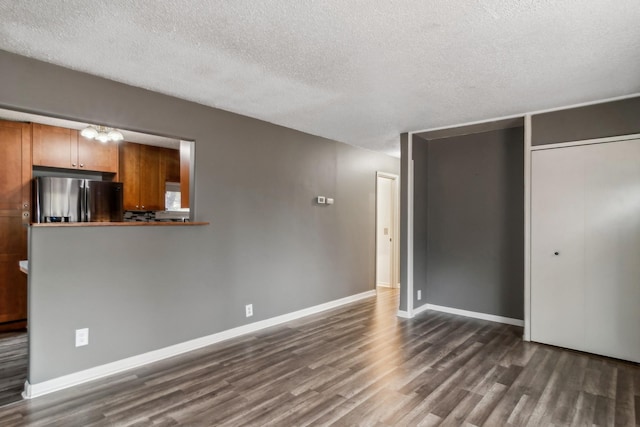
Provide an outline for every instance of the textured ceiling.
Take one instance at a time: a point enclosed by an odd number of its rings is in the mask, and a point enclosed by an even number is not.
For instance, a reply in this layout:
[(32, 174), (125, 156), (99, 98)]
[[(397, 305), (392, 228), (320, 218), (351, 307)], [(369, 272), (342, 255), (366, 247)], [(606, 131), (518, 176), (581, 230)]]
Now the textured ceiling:
[(0, 49), (238, 113), (370, 149), (397, 154), (400, 132), (450, 125), (640, 92), (640, 2), (636, 0), (444, 0), (440, 1), (246, 0), (213, 1), (209, 0), (91, 0), (24, 1), (0, 0)]

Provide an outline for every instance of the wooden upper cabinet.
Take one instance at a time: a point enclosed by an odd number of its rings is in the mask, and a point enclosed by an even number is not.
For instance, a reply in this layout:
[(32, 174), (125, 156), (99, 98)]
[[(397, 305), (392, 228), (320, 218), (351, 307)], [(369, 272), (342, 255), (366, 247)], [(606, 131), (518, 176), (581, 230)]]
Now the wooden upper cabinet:
[(163, 210), (165, 206), (164, 199), (164, 178), (161, 173), (162, 157), (162, 149), (158, 147), (145, 145), (140, 145), (140, 201), (141, 209), (146, 210)]
[(164, 172), (163, 173), (165, 182), (172, 182), (179, 183), (181, 179), (180, 174), (180, 155), (179, 150), (167, 148), (162, 148), (162, 155)]
[(78, 131), (60, 127), (37, 124), (33, 124), (33, 165), (38, 166), (44, 166), (64, 168), (77, 168), (77, 157)]
[(121, 142), (119, 147), (120, 155), (119, 179), (123, 184), (123, 206), (125, 210), (140, 210), (140, 182), (139, 178), (140, 172), (140, 145), (135, 143)]
[(124, 184), (123, 204), (125, 210), (165, 210), (165, 185), (166, 181), (176, 182), (180, 180), (179, 155), (178, 150), (125, 142), (120, 144), (120, 151), (119, 155), (120, 161), (119, 178)]
[(79, 136), (77, 148), (78, 152), (78, 165), (80, 169), (105, 172), (117, 172), (118, 167), (118, 152), (117, 143), (112, 142), (104, 143)]
[(76, 130), (53, 126), (38, 124), (33, 124), (33, 165), (104, 172), (118, 173), (118, 148), (116, 143), (103, 143), (81, 137)]

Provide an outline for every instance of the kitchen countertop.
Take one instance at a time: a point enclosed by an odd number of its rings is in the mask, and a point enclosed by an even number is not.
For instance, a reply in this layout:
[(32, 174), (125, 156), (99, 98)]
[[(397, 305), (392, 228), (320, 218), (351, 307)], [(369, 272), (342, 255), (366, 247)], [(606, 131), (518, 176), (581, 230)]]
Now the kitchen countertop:
[(86, 222), (64, 223), (34, 223), (30, 226), (37, 227), (94, 227), (117, 226), (158, 226), (162, 227), (171, 226), (175, 227), (176, 226), (180, 227), (187, 226), (198, 226), (209, 225), (209, 222), (139, 222)]
[(19, 267), (22, 272), (26, 274), (28, 274), (28, 260), (20, 260), (19, 263)]

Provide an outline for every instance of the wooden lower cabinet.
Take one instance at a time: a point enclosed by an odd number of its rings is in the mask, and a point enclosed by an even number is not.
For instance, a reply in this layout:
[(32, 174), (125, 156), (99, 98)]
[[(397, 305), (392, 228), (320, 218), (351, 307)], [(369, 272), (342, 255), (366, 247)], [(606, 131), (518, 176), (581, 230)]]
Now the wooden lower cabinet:
[(0, 330), (7, 330), (11, 324), (18, 324), (23, 325), (27, 317), (27, 276), (19, 270), (18, 262), (27, 258), (27, 228), (31, 207), (30, 187), (31, 171), (31, 125), (15, 122), (0, 121), (0, 237), (0, 296)]

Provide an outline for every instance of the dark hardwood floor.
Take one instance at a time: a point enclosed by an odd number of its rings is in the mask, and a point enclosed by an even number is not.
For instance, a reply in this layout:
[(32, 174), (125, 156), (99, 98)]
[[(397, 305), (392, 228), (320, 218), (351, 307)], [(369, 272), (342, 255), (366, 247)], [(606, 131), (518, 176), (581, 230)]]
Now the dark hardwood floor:
[(285, 426), (324, 425), (353, 426), (482, 425), (493, 426), (608, 425), (631, 426), (640, 424), (640, 369), (638, 365), (537, 344), (521, 342), (521, 328), (435, 312), (425, 312), (411, 320), (396, 318), (397, 291), (382, 290), (377, 297), (219, 344), (100, 380), (31, 400), (18, 402), (0, 409), (0, 425), (5, 426), (112, 426), (182, 425)]
[(0, 334), (0, 406), (13, 402), (21, 400), (21, 394), (24, 388), (24, 384), (27, 378), (27, 367), (28, 363), (27, 348), (27, 332), (5, 332)]

